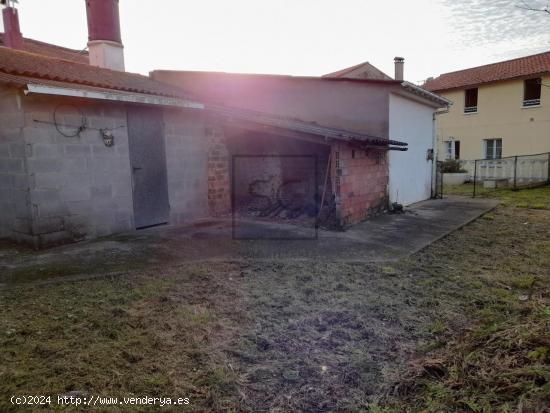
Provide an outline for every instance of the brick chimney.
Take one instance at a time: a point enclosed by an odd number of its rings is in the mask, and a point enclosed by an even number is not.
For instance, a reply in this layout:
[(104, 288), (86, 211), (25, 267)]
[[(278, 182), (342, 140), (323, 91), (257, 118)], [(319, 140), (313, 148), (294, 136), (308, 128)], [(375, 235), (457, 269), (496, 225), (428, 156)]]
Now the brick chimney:
[(14, 7), (9, 6), (10, 3), (8, 1), (8, 7), (6, 7), (2, 10), (4, 30), (4, 46), (15, 49), (23, 49), (24, 44), (24, 40), (22, 35), (20, 31), (20, 27), (19, 23), (18, 12)]
[(86, 0), (86, 5), (89, 39), (88, 43), (89, 53), (89, 60), (91, 65), (121, 71), (125, 71), (124, 60), (124, 55), (121, 37), (119, 13), (119, 0)]
[(404, 63), (405, 59), (402, 57), (396, 57), (394, 58), (395, 70), (395, 74), (394, 79), (399, 81), (403, 81), (404, 79)]

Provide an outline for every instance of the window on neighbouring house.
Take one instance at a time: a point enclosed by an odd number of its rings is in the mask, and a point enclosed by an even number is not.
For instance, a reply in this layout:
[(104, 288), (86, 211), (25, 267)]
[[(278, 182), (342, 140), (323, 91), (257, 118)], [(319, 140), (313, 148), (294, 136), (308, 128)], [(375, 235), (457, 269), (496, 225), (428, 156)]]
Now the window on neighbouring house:
[(446, 146), (446, 159), (452, 159), (453, 157), (453, 141), (447, 141), (445, 142)]
[(456, 140), (450, 140), (445, 142), (446, 148), (446, 159), (459, 159), (460, 157), (460, 141)]
[(465, 101), (464, 112), (466, 113), (470, 113), (477, 112), (478, 96), (478, 88), (474, 88), (470, 89), (466, 89), (465, 92)]
[(488, 159), (500, 159), (502, 156), (502, 139), (486, 139), (485, 142), (485, 158)]
[(541, 78), (536, 78), (534, 79), (528, 79), (524, 81), (524, 93), (523, 106), (535, 106), (540, 105), (541, 89)]

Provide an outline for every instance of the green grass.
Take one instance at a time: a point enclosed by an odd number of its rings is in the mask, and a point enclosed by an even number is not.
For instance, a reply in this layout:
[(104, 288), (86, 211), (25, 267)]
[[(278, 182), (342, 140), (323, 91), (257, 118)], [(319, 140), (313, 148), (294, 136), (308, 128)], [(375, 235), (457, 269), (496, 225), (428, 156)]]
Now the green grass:
[(389, 412), (544, 412), (550, 404), (550, 277), (550, 216), (544, 211), (511, 208), (529, 199), (539, 199), (548, 204), (548, 187), (524, 191), (497, 193), (511, 207), (499, 207), (488, 220), (479, 220), (429, 248), (417, 257), (426, 266), (435, 268), (434, 274), (441, 280), (452, 274), (462, 280), (464, 287), (462, 298), (456, 297), (463, 302), (463, 311), (469, 322), (456, 329), (456, 319), (441, 317), (431, 325), (432, 331), (455, 331), (447, 335), (445, 345), (438, 339), (423, 348), (423, 354), (411, 363), (398, 385), (398, 395), (386, 399), (381, 405)]
[[(525, 208), (546, 210), (550, 210), (550, 185), (534, 188), (521, 189), (516, 191), (507, 188), (493, 189), (485, 189), (481, 183), (476, 186), (476, 197), (485, 198), (493, 198), (501, 200), (503, 206), (509, 206), (521, 208)], [(444, 195), (451, 195), (472, 196), (473, 192), (473, 184), (469, 183), (467, 184), (452, 186), (445, 186), (443, 190)]]
[[(225, 333), (219, 327), (219, 314), (208, 307), (208, 296), (196, 303), (200, 293), (190, 300), (181, 287), (194, 285), (193, 276), (209, 278), (202, 270), (189, 267), (189, 271), (182, 275), (177, 271), (154, 274), (144, 274), (128, 279), (123, 278), (101, 279), (39, 287), (26, 287), (0, 292), (0, 412), (45, 411), (37, 407), (24, 409), (9, 404), (9, 395), (47, 394), (55, 397), (73, 391), (94, 395), (121, 397), (140, 396), (189, 397), (193, 403), (192, 411), (225, 410), (227, 398), (235, 398), (235, 378), (230, 368), (222, 362), (223, 358), (219, 348), (212, 347), (211, 337)], [(127, 406), (103, 411), (151, 411), (151, 407)], [(59, 406), (53, 405), (47, 411), (67, 411)], [(228, 318), (224, 322), (228, 327), (232, 321)]]
[[(40, 286), (23, 285), (0, 293), (0, 412), (46, 411), (62, 409), (17, 409), (7, 401), (10, 394), (60, 394), (79, 390), (93, 395), (190, 397), (191, 401), (185, 412), (289, 411), (394, 413), (401, 412), (542, 412), (550, 403), (550, 213), (533, 208), (517, 208), (522, 203), (547, 205), (546, 187), (527, 191), (510, 192), (501, 196), (509, 202), (407, 259), (378, 265), (340, 262), (281, 262), (197, 263), (163, 268), (154, 253), (139, 260), (129, 275)], [(67, 268), (55, 262), (35, 263), (32, 251), (20, 256), (26, 266), (10, 268), (30, 279), (72, 269), (76, 261), (71, 259)], [(90, 257), (79, 271), (98, 271)], [(134, 406), (102, 411), (155, 411)], [(121, 253), (107, 268), (131, 258)], [(147, 262), (154, 257), (154, 270)]]

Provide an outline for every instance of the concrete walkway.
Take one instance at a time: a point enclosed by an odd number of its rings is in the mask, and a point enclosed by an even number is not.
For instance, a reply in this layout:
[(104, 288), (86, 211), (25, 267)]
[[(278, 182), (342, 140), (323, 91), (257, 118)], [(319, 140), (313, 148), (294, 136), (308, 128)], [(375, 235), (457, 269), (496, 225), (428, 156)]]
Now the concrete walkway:
[[(279, 223), (237, 220), (235, 227), (230, 219), (207, 220), (184, 227), (158, 227), (107, 238), (59, 247), (37, 252), (13, 247), (0, 248), (0, 288), (25, 282), (46, 283), (59, 279), (78, 279), (129, 272), (140, 269), (182, 264), (191, 261), (299, 260), (373, 262), (397, 260), (412, 254), (468, 223), (495, 207), (499, 203), (495, 200), (449, 197), (442, 200), (429, 200), (407, 207), (405, 213), (392, 215), (382, 215), (355, 226), (344, 232), (335, 232), (320, 230)], [(249, 239), (235, 239), (235, 235)]]
[[(343, 232), (338, 232), (319, 230), (315, 240), (315, 232), (311, 229), (294, 227), (290, 225), (257, 223), (240, 221), (238, 225), (241, 234), (252, 239), (241, 242), (244, 249), (238, 248), (239, 254), (252, 259), (313, 259), (318, 260), (372, 262), (397, 260), (413, 254), (439, 239), (474, 220), (497, 206), (499, 201), (487, 199), (475, 199), (460, 197), (449, 197), (444, 199), (423, 201), (406, 208), (406, 212), (401, 214), (385, 214), (366, 221)], [(277, 237), (281, 240), (264, 240), (263, 237)]]

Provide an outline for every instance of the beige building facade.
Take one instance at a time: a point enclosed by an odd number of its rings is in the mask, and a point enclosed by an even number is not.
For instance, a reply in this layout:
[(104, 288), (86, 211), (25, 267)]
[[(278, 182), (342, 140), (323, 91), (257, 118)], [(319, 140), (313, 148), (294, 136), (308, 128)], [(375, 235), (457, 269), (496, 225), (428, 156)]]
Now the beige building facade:
[[(537, 58), (526, 62), (519, 59), (442, 75), (426, 83), (425, 87), (439, 94), (453, 102), (448, 112), (437, 114), (437, 124), (438, 156), (440, 160), (452, 158), (463, 160), (488, 159), (497, 159), (511, 156), (536, 154), (550, 152), (550, 52), (521, 59)], [(517, 66), (522, 64), (527, 67), (518, 71)]]

